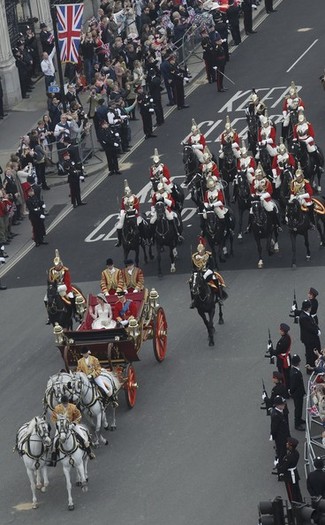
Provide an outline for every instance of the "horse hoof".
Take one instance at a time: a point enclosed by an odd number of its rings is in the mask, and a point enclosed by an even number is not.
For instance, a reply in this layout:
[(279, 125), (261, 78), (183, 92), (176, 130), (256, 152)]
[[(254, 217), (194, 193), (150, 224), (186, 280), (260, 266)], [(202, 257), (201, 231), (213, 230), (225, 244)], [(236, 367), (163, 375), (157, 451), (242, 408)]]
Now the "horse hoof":
[(240, 233), (239, 233), (237, 238), (238, 240), (242, 240), (243, 239), (243, 235)]
[(279, 245), (277, 241), (274, 245), (274, 252), (278, 253), (279, 251)]
[(259, 268), (257, 269), (262, 269), (263, 267), (263, 262), (261, 259), (258, 263), (257, 267)]
[(309, 262), (311, 258), (310, 254), (309, 257), (307, 254), (306, 259), (308, 262)]
[(294, 271), (297, 267), (295, 263), (293, 264), (292, 265), (292, 269), (294, 269)]
[(105, 440), (104, 445), (107, 446), (108, 446), (109, 443), (108, 440)]
[(69, 511), (73, 511), (74, 509), (74, 504), (70, 504), (72, 505), (68, 505), (68, 509)]
[(110, 426), (108, 425), (106, 426), (104, 426), (104, 430), (107, 431), (111, 430), (110, 429)]
[(38, 507), (38, 502), (36, 502), (32, 504), (32, 509), (37, 509)]
[(45, 486), (44, 485), (41, 489), (41, 492), (44, 493), (47, 491), (47, 487)]
[(224, 324), (224, 320), (223, 319), (219, 319), (219, 325), (223, 325)]
[(320, 247), (324, 247), (325, 246), (325, 242), (321, 242), (320, 245)]
[(82, 482), (81, 481), (77, 481), (76, 484), (77, 487), (81, 487), (82, 486)]
[(172, 264), (170, 270), (171, 273), (175, 273), (176, 272), (176, 268), (175, 265)]
[(88, 488), (87, 484), (84, 484), (82, 487), (82, 492), (84, 493), (88, 492)]
[(117, 430), (117, 426), (115, 425), (111, 425), (110, 427), (110, 431), (116, 431)]
[(209, 347), (210, 347), (214, 346), (214, 342), (215, 341), (211, 340), (209, 342)]
[(37, 490), (41, 490), (42, 486), (41, 484), (37, 484), (36, 486)]

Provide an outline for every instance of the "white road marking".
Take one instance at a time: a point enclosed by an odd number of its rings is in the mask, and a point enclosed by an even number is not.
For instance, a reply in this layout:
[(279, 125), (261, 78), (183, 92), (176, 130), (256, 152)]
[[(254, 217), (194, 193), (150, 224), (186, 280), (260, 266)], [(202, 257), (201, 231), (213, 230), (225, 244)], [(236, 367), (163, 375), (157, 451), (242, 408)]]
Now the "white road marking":
[(308, 52), (318, 41), (318, 39), (316, 39), (298, 58), (286, 71), (287, 73), (291, 71), (294, 67)]

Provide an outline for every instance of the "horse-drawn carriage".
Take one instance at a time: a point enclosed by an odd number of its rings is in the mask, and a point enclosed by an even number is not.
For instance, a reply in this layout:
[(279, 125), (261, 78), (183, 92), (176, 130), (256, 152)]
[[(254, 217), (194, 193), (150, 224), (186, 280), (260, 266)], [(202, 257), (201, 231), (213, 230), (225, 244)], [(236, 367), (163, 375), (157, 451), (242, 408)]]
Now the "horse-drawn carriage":
[[(163, 308), (158, 304), (159, 295), (155, 289), (145, 289), (140, 292), (127, 294), (127, 298), (132, 300), (136, 304), (137, 315), (129, 319), (128, 327), (116, 322), (115, 328), (92, 329), (92, 318), (89, 310), (96, 305), (97, 299), (95, 295), (90, 294), (87, 302), (84, 306), (83, 318), (76, 330), (65, 330), (56, 322), (53, 331), (56, 343), (61, 353), (67, 372), (72, 371), (77, 367), (77, 362), (80, 357), (80, 349), (85, 346), (89, 348), (92, 354), (99, 359), (102, 368), (112, 371), (119, 379), (125, 391), (127, 404), (131, 408), (135, 405), (137, 389), (136, 375), (133, 362), (140, 360), (138, 355), (143, 342), (152, 339), (155, 358), (160, 362), (164, 360), (167, 350), (167, 321)], [(109, 295), (107, 301), (113, 309), (118, 299), (117, 295)]]

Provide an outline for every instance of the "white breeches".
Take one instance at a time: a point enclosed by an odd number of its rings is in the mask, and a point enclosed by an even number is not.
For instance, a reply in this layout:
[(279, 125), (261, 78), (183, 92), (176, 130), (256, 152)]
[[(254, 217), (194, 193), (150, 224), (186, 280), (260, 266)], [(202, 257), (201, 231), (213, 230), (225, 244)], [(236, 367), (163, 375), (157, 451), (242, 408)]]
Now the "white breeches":
[[(118, 223), (117, 221), (116, 227), (117, 229), (121, 229), (123, 228), (126, 214), (125, 210), (121, 210), (118, 219)], [(139, 225), (142, 221), (143, 220), (141, 216), (138, 216), (137, 219), (137, 225)]]
[(94, 379), (97, 385), (109, 396), (113, 395), (112, 394), (112, 388), (109, 389), (107, 384), (105, 383), (103, 377), (101, 376), (99, 376)]
[[(172, 221), (174, 217), (177, 215), (173, 213), (175, 212), (169, 211), (166, 207), (165, 213), (167, 220)], [(157, 220), (157, 214), (155, 209), (151, 211), (151, 213), (150, 224), (154, 224)]]
[(290, 122), (290, 115), (288, 112), (288, 114), (284, 116), (283, 125), (284, 127), (288, 127)]
[(312, 205), (314, 203), (310, 201), (308, 201), (301, 195), (291, 195), (289, 200), (289, 204), (290, 203), (296, 198), (299, 202), (301, 206), (307, 206), (307, 207)]
[(261, 199), (261, 201), (262, 205), (267, 212), (271, 212), (273, 211), (275, 206), (273, 201), (272, 200), (268, 201)]
[(194, 151), (197, 157), (200, 164), (203, 164), (204, 162), (204, 160), (203, 151), (197, 148), (193, 148)]
[(317, 148), (316, 147), (314, 140), (313, 140), (308, 143), (307, 144), (306, 140), (301, 140), (301, 142), (304, 142), (306, 144), (307, 150), (309, 153), (315, 152)]
[[(224, 206), (215, 206), (214, 209), (215, 214), (217, 215), (219, 219), (224, 219), (226, 214), (228, 211), (228, 209)], [(203, 210), (203, 218), (206, 219), (207, 219), (207, 214), (206, 210)]]

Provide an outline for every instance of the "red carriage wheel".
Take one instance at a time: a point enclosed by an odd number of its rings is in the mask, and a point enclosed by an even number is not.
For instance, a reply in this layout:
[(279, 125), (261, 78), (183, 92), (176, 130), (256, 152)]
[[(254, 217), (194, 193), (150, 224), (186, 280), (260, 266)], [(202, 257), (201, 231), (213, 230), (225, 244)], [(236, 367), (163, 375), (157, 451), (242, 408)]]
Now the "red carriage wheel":
[(155, 317), (153, 321), (153, 348), (156, 360), (161, 363), (165, 358), (167, 350), (167, 322), (165, 314), (163, 308), (159, 307), (156, 313)]
[(129, 408), (133, 408), (135, 405), (136, 401), (137, 391), (138, 385), (136, 381), (136, 375), (135, 370), (132, 364), (127, 365), (126, 374), (126, 381), (124, 385), (126, 400), (127, 404)]

